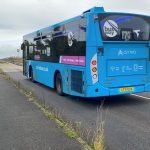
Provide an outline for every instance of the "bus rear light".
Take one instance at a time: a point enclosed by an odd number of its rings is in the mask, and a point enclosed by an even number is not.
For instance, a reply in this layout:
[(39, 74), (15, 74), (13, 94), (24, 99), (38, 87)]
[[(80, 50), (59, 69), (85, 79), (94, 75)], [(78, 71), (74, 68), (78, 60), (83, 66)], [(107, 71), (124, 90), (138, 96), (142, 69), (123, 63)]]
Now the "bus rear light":
[(97, 68), (95, 67), (93, 68), (92, 69), (93, 72), (97, 72)]
[(97, 74), (94, 74), (93, 77), (93, 79), (96, 79), (97, 78)]
[(92, 83), (94, 84), (98, 82), (98, 72), (97, 59), (97, 54), (96, 54), (92, 57), (90, 66), (91, 72)]
[(92, 63), (92, 65), (97, 65), (97, 61), (95, 60), (93, 60)]

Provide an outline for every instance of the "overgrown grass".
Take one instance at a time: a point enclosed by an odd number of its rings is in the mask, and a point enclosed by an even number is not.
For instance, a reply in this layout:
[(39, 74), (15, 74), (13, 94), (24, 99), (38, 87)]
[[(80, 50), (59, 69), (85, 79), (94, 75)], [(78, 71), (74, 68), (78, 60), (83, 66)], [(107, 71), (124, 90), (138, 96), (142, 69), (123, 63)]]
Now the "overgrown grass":
[[(34, 95), (34, 91), (30, 91), (22, 86), (19, 81), (16, 81), (11, 78), (10, 77), (9, 75), (2, 71), (4, 70), (0, 69), (0, 73), (3, 77), (14, 85), (19, 91), (21, 93), (26, 96), (28, 101), (36, 105), (44, 114), (48, 119), (55, 121), (56, 124), (64, 130), (64, 132), (68, 137), (76, 139), (77, 141), (83, 145), (83, 150), (105, 150), (104, 135), (104, 129), (105, 121), (102, 120), (102, 115), (99, 116), (102, 105), (98, 110), (98, 115), (96, 125), (96, 129), (93, 137), (92, 131), (91, 129), (81, 129), (81, 122), (76, 122), (74, 123), (70, 121), (69, 122), (64, 119), (63, 119), (62, 115), (63, 116), (61, 112), (56, 110), (55, 108), (48, 105), (45, 101), (44, 97), (44, 95), (42, 100), (39, 100), (35, 94)], [(82, 131), (84, 130), (84, 132)]]
[(7, 57), (9, 58), (5, 58), (0, 61), (11, 63), (14, 64), (21, 66), (22, 66), (23, 61), (21, 57)]
[(3, 60), (0, 60), (0, 64), (2, 64), (7, 63)]
[(100, 108), (97, 109), (98, 114), (96, 124), (96, 130), (94, 134), (93, 142), (94, 150), (105, 150), (105, 145), (104, 130), (105, 122), (103, 118), (102, 112), (101, 111), (103, 106), (103, 102), (100, 107)]

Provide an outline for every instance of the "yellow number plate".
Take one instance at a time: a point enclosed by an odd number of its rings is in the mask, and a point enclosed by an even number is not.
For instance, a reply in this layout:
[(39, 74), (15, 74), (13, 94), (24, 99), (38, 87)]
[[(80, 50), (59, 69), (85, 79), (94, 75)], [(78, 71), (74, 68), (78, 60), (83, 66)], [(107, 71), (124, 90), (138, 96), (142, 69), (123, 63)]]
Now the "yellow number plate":
[(123, 87), (125, 88), (120, 88), (120, 92), (125, 92), (134, 91), (134, 87)]

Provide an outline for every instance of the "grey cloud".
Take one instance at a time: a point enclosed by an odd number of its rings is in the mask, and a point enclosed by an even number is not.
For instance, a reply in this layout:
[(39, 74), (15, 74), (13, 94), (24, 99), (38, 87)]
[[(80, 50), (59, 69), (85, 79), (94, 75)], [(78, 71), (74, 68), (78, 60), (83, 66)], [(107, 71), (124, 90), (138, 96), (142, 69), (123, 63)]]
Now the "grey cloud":
[[(3, 58), (13, 56), (18, 56), (17, 50), (20, 46), (20, 45), (19, 41), (2, 41), (4, 42), (0, 41), (0, 59)], [(20, 57), (21, 55), (21, 50), (19, 55)]]
[[(150, 15), (150, 9), (149, 11), (150, 1), (148, 0), (5, 0), (1, 0), (0, 5), (0, 41), (5, 40), (12, 40), (21, 41), (23, 35), (33, 31), (53, 24), (75, 16), (80, 14), (84, 11), (94, 6), (104, 6), (106, 11), (120, 11), (127, 12), (144, 13), (148, 15)], [(0, 47), (0, 54), (2, 53), (1, 52), (4, 48)], [(9, 48), (14, 50), (15, 49), (10, 46)], [(8, 48), (8, 44), (6, 44), (7, 46)]]
[(139, 0), (104, 0), (106, 1), (102, 1), (102, 5), (104, 5), (107, 10), (110, 11), (117, 11), (121, 12), (123, 11), (139, 13), (144, 13), (148, 15), (149, 14), (150, 16), (150, 9), (149, 11), (150, 1), (148, 0), (141, 0), (143, 1)]
[(2, 22), (0, 22), (0, 30), (4, 30), (2, 29), (6, 30), (6, 29), (10, 30), (11, 28), (11, 30), (16, 28), (10, 24), (6, 24)]
[(0, 10), (0, 20), (4, 20), (0, 23), (0, 27), (3, 28), (22, 29), (20, 30), (29, 29), (30, 31), (30, 28), (34, 29), (46, 26), (63, 20), (72, 17), (81, 13), (85, 10), (96, 5), (96, 6), (101, 5), (105, 6), (105, 9), (111, 11), (127, 11), (129, 10), (135, 12), (149, 12), (150, 1), (146, 0), (141, 1), (139, 0), (108, 0), (97, 1), (89, 0), (75, 0), (77, 1), (71, 0), (63, 0), (59, 1), (55, 0), (25, 0), (27, 1), (19, 0), (14, 0), (10, 1), (6, 0), (5, 1), (1, 6), (3, 7)]

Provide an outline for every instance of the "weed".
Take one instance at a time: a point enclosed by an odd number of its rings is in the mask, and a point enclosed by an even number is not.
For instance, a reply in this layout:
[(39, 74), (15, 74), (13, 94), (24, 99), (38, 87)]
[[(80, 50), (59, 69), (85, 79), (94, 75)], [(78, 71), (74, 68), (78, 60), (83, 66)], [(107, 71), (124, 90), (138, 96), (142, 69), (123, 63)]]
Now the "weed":
[(104, 103), (103, 101), (101, 105), (98, 109), (97, 107), (97, 115), (98, 113), (97, 117), (96, 126), (96, 130), (94, 134), (93, 143), (94, 150), (105, 150), (105, 146), (103, 145), (105, 145), (105, 141), (103, 140), (105, 139), (104, 136), (104, 131), (105, 121), (103, 119), (102, 108)]

